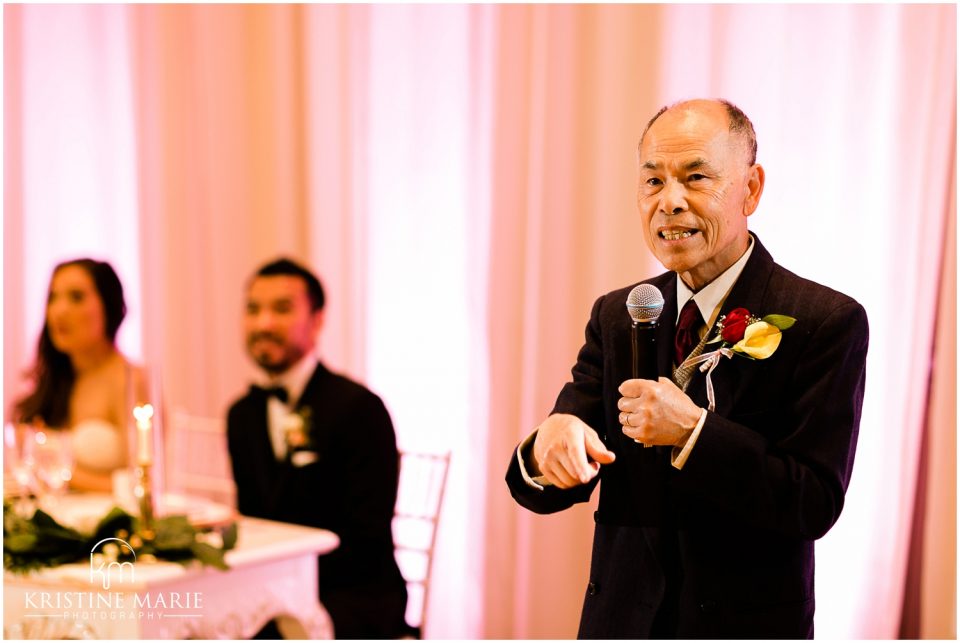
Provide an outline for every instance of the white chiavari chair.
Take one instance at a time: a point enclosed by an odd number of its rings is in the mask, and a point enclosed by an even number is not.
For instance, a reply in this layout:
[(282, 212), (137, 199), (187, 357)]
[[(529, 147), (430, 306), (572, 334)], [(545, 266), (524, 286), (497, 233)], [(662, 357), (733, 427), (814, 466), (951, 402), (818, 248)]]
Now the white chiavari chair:
[(196, 416), (177, 409), (171, 414), (166, 441), (167, 453), (166, 487), (168, 491), (198, 496), (234, 507), (236, 502), (236, 494), (228, 452), (225, 419)]
[(419, 639), (425, 630), (434, 549), (451, 454), (418, 453), (400, 450), (400, 476), (397, 501), (393, 521), (393, 529), (396, 560), (407, 583), (408, 599), (406, 618), (413, 630), (412, 635)]

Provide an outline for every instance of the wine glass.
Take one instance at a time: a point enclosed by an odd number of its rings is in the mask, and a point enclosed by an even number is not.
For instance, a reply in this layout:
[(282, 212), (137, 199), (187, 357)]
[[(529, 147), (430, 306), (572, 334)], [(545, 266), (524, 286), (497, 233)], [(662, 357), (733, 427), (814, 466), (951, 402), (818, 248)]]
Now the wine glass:
[(60, 500), (66, 491), (73, 474), (73, 458), (69, 435), (63, 432), (47, 429), (41, 429), (36, 431), (34, 435), (33, 454), (34, 470), (36, 477), (40, 483), (41, 497), (41, 504), (53, 509), (59, 506)]
[(4, 427), (4, 495), (12, 500), (14, 510), (19, 516), (28, 517), (33, 512), (38, 483), (34, 473), (33, 447), (35, 443), (35, 430), (31, 425), (7, 423)]

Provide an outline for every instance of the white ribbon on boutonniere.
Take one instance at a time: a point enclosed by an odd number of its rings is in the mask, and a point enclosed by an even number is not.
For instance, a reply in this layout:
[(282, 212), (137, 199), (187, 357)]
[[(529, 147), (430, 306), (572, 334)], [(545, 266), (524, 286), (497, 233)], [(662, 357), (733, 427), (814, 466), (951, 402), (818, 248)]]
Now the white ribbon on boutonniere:
[(733, 350), (727, 347), (723, 347), (716, 350), (686, 359), (678, 369), (690, 366), (700, 365), (699, 371), (706, 372), (706, 380), (708, 404), (708, 411), (713, 412), (715, 409), (715, 400), (714, 389), (711, 377), (713, 371), (720, 362), (722, 357), (732, 358), (734, 354)]

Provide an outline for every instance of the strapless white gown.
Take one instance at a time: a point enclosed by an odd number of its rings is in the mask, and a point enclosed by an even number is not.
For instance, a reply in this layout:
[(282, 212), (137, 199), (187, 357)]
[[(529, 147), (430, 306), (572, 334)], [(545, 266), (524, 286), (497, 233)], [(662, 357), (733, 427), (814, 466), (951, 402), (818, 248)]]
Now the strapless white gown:
[(127, 455), (123, 447), (124, 442), (121, 438), (120, 429), (105, 420), (91, 419), (80, 422), (71, 429), (71, 444), (75, 463), (83, 468), (102, 471), (111, 471), (126, 465)]

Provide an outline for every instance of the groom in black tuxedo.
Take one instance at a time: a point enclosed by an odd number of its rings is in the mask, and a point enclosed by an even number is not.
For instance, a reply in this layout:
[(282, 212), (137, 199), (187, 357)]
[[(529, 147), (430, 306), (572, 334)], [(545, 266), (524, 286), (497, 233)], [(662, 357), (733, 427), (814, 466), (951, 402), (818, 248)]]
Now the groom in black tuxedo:
[[(831, 528), (841, 512), (853, 465), (864, 390), (868, 329), (865, 310), (852, 298), (799, 277), (776, 264), (756, 236), (748, 233), (747, 218), (756, 210), (764, 186), (764, 169), (757, 163), (754, 127), (740, 109), (725, 101), (696, 100), (664, 108), (649, 122), (639, 147), (638, 205), (647, 245), (669, 271), (648, 281), (659, 289), (665, 299), (656, 334), (659, 381), (631, 379), (631, 321), (625, 305), (631, 286), (606, 294), (595, 303), (570, 383), (563, 386), (551, 415), (514, 451), (506, 478), (519, 504), (538, 513), (552, 513), (586, 500), (600, 482), (591, 568), (579, 630), (580, 638), (812, 638), (814, 609), (814, 542)], [(718, 354), (710, 379), (693, 361), (722, 347), (734, 352)]]
[[(240, 512), (245, 515), (328, 529), (340, 536), (340, 546), (334, 551), (319, 558), (319, 598), (332, 617), (337, 638), (395, 638), (405, 633), (406, 587), (394, 557), (391, 524), (397, 491), (399, 461), (392, 421), (380, 398), (361, 385), (326, 369), (315, 357), (315, 342), (323, 320), (324, 293), (319, 281), (310, 271), (285, 258), (263, 266), (248, 283), (245, 326), (248, 353), (263, 371), (263, 379), (229, 409), (228, 441)], [(269, 625), (260, 637), (277, 638), (278, 631)]]

